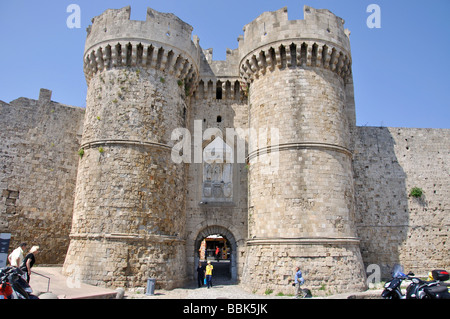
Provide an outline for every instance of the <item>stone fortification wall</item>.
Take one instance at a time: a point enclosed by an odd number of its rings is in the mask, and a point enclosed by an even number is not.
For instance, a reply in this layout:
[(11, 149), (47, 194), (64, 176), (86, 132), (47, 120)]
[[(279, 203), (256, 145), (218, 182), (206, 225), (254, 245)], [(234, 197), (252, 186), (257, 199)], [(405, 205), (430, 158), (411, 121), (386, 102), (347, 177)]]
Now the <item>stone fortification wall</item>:
[(184, 250), (186, 177), (184, 164), (176, 164), (171, 157), (172, 145), (171, 134), (175, 129), (186, 127), (186, 119), (189, 112), (189, 97), (198, 77), (200, 48), (191, 41), (191, 27), (172, 15), (160, 13), (149, 9), (146, 21), (130, 21), (130, 7), (117, 10), (109, 10), (93, 20), (93, 25), (88, 31), (85, 55), (85, 72), (88, 88), (86, 116), (82, 144), (84, 155), (80, 162), (76, 188), (71, 241), (62, 272), (76, 279), (93, 284), (112, 286), (131, 286), (144, 284), (148, 277), (157, 278), (157, 287), (172, 288), (182, 285), (186, 279), (186, 267)]
[[(201, 163), (191, 163), (188, 168), (186, 212), (187, 231), (186, 242), (186, 250), (188, 270), (188, 275), (192, 278), (196, 275), (195, 268), (198, 264), (199, 258), (198, 250), (201, 240), (208, 235), (222, 235), (229, 241), (231, 264), (230, 275), (232, 279), (239, 279), (242, 274), (245, 253), (246, 249), (245, 242), (247, 235), (247, 170), (245, 160), (247, 153), (240, 154), (238, 150), (242, 146), (245, 152), (248, 140), (247, 132), (248, 124), (247, 99), (240, 86), (236, 61), (236, 52), (229, 51), (225, 61), (212, 61), (212, 50), (206, 50), (204, 54), (201, 66), (200, 83), (191, 102), (191, 110), (188, 129), (193, 134), (200, 133), (202, 152), (217, 136), (222, 137), (224, 141), (233, 140), (229, 145), (233, 152), (233, 160), (229, 163), (222, 163), (226, 161), (224, 157), (214, 165), (220, 168), (229, 165), (231, 173), (216, 180), (209, 181), (206, 176), (205, 157)], [(222, 184), (231, 183), (231, 188), (229, 196), (214, 196), (206, 191), (213, 185), (219, 188), (219, 192), (223, 192)], [(213, 129), (218, 129), (211, 137), (207, 132)], [(193, 135), (192, 140), (193, 145), (198, 137)]]
[(41, 249), (37, 262), (41, 264), (62, 264), (69, 244), (69, 235), (72, 219), (73, 201), (78, 160), (77, 152), (80, 144), (85, 110), (51, 101), (51, 91), (42, 89), (38, 100), (20, 98), (9, 103), (0, 102), (0, 196), (0, 232), (12, 233), (11, 250), (21, 242), (26, 242), (30, 245), (39, 245)]
[[(450, 202), (448, 194), (448, 186), (450, 182), (449, 166), (450, 158), (450, 130), (441, 129), (390, 128), (382, 127), (358, 127), (357, 132), (354, 159), (355, 185), (357, 203), (356, 226), (361, 242), (361, 250), (365, 265), (376, 264), (381, 267), (383, 277), (389, 277), (393, 265), (398, 263), (403, 265), (406, 271), (412, 271), (418, 274), (425, 274), (433, 269), (450, 269), (450, 244), (447, 237), (450, 232)], [(416, 198), (409, 195), (413, 187), (420, 187), (423, 191), (422, 197)]]
[[(363, 289), (365, 276), (354, 225), (354, 194), (350, 144), (350, 127), (353, 122), (346, 111), (346, 90), (347, 77), (351, 77), (351, 61), (348, 38), (343, 28), (343, 21), (326, 10), (315, 10), (305, 6), (305, 20), (298, 22), (290, 22), (284, 9), (271, 13), (265, 13), (244, 28), (245, 34), (239, 45), (241, 76), (247, 80), (250, 86), (249, 103), (249, 126), (257, 133), (264, 131), (270, 132), (266, 138), (250, 139), (249, 152), (249, 248), (243, 277), (244, 283), (249, 289), (263, 292), (268, 284), (280, 291), (288, 292), (293, 269), (300, 265), (308, 278), (310, 289), (334, 292)], [(259, 31), (261, 42), (255, 40)], [(264, 27), (268, 34), (261, 33)], [(339, 272), (340, 280), (334, 277)], [(272, 38), (266, 41), (264, 37)]]
[[(186, 244), (187, 260), (189, 275), (194, 275), (194, 268), (198, 263), (198, 240), (204, 238), (197, 238), (200, 234), (210, 232), (206, 236), (215, 234), (215, 226), (220, 226), (222, 235), (236, 243), (231, 248), (233, 268), (231, 276), (235, 279), (240, 278), (246, 248), (245, 243), (247, 236), (247, 171), (245, 162), (239, 163), (235, 162), (230, 164), (231, 170), (232, 196), (226, 198), (227, 202), (215, 202), (208, 194), (205, 198), (205, 163), (191, 163), (188, 168), (186, 212), (186, 221), (187, 233)], [(215, 127), (221, 131), (225, 140), (226, 128), (236, 127), (245, 127), (247, 119), (246, 105), (231, 101), (211, 100), (198, 100), (193, 103), (193, 116), (199, 123), (203, 123), (204, 131), (208, 128)], [(205, 148), (213, 139), (207, 138), (203, 144)], [(217, 123), (217, 115), (222, 117), (221, 123)], [(209, 122), (212, 126), (207, 126)], [(245, 136), (240, 137), (245, 140)]]
[[(211, 48), (203, 51), (196, 36), (191, 39), (192, 27), (174, 16), (148, 9), (146, 21), (130, 21), (130, 7), (106, 11), (94, 19), (86, 40), (84, 67), (88, 89), (86, 110), (52, 102), (50, 90), (41, 90), (39, 100), (20, 98), (10, 103), (0, 102), (0, 232), (12, 232), (12, 249), (22, 241), (42, 246), (39, 263), (60, 264), (65, 260), (63, 271), (73, 279), (106, 286), (143, 286), (148, 277), (157, 278), (157, 288), (175, 288), (194, 276), (200, 241), (210, 235), (223, 235), (229, 242), (231, 250), (231, 278), (241, 280), (249, 290), (292, 293), (291, 280), (296, 266), (300, 266), (314, 294), (359, 290), (365, 287), (364, 265), (378, 264), (385, 278), (394, 264), (401, 263), (407, 269), (422, 275), (434, 268), (450, 268), (449, 259), (449, 130), (356, 127), (349, 31), (344, 29), (344, 21), (327, 10), (318, 10), (305, 6), (305, 20), (288, 20), (287, 9), (264, 13), (245, 27), (237, 50), (227, 50), (226, 61), (213, 61)], [(172, 133), (178, 127), (191, 133), (192, 156), (187, 164), (174, 162)], [(215, 134), (205, 134), (205, 130), (216, 128), (227, 145), (222, 151), (233, 154), (233, 161), (195, 161), (195, 151), (205, 155), (210, 145), (220, 148)], [(417, 199), (408, 195), (413, 186), (422, 188), (425, 194)], [(225, 129), (234, 129), (231, 137)]]

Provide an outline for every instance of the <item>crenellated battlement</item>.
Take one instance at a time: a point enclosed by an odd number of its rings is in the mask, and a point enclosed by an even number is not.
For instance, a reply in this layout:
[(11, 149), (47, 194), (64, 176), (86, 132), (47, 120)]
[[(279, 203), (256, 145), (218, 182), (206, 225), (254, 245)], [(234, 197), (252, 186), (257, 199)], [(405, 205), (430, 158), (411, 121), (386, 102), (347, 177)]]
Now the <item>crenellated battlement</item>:
[(199, 69), (200, 49), (198, 36), (194, 36), (194, 41), (191, 40), (193, 28), (172, 14), (161, 13), (148, 7), (146, 21), (130, 20), (131, 9), (129, 6), (121, 9), (109, 9), (102, 14), (92, 19), (93, 24), (87, 30), (88, 34), (85, 46), (84, 67), (86, 78), (88, 82), (96, 72), (117, 67), (140, 67), (157, 69), (172, 74), (176, 77), (182, 79), (188, 78), (192, 82), (198, 78)]
[(187, 82), (196, 82), (198, 77), (198, 64), (191, 60), (190, 57), (186, 57), (185, 52), (181, 52), (175, 48), (164, 46), (159, 43), (143, 43), (140, 41), (122, 41), (118, 42), (105, 43), (104, 46), (100, 46), (86, 54), (84, 61), (84, 71), (88, 84), (93, 75), (104, 70), (119, 67), (134, 67), (153, 68), (171, 74), (179, 79), (187, 79)]
[(288, 20), (287, 7), (273, 12), (266, 12), (244, 27), (244, 36), (239, 38), (240, 74), (243, 78), (249, 81), (277, 68), (308, 66), (309, 67), (322, 67), (335, 72), (344, 77), (351, 74), (351, 59), (349, 35), (349, 31), (344, 29), (344, 20), (336, 16), (328, 10), (322, 9), (315, 9), (305, 5), (304, 10), (305, 20)]
[(243, 58), (240, 67), (240, 74), (243, 79), (250, 82), (264, 74), (268, 71), (272, 71), (276, 68), (281, 69), (295, 67), (320, 67), (331, 70), (336, 73), (344, 79), (351, 74), (351, 57), (347, 52), (339, 50), (339, 48), (319, 41), (304, 41), (294, 42), (291, 40), (287, 40), (275, 44), (273, 43), (250, 53)]
[(213, 61), (213, 48), (202, 51), (201, 65), (200, 72), (200, 77), (197, 89), (194, 95), (195, 99), (237, 100), (241, 100), (245, 98), (245, 93), (241, 88), (241, 82), (242, 80), (239, 75), (239, 61), (238, 50), (227, 49), (226, 60)]
[(288, 20), (288, 11), (286, 7), (273, 12), (266, 12), (262, 14), (243, 28), (244, 36), (239, 39), (239, 50), (241, 59), (250, 52), (264, 46), (277, 42), (289, 39), (296, 39), (306, 41), (316, 41), (319, 39), (326, 44), (337, 46), (340, 50), (350, 52), (350, 48), (349, 31), (343, 28), (345, 21), (332, 13), (328, 10), (324, 9), (315, 9), (308, 6), (304, 6), (304, 20)]
[(194, 97), (197, 99), (209, 99), (224, 100), (224, 101), (231, 100), (241, 100), (246, 98), (246, 93), (242, 86), (240, 79), (236, 77), (229, 77), (223, 78), (219, 77), (209, 77), (203, 78), (203, 76), (200, 80)]

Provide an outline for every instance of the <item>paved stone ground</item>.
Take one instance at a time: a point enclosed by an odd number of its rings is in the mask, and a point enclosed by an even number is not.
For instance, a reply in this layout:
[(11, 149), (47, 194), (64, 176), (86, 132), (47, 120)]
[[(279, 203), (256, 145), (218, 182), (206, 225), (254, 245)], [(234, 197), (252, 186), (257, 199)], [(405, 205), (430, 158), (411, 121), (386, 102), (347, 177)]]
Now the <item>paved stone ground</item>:
[[(185, 288), (180, 288), (169, 291), (163, 290), (155, 290), (155, 294), (151, 296), (145, 295), (145, 288), (140, 288), (126, 291), (124, 298), (127, 299), (295, 299), (295, 296), (258, 295), (245, 290), (238, 284), (233, 284), (226, 280), (219, 280), (215, 283), (213, 281), (213, 287), (209, 289), (204, 286), (200, 288), (197, 287), (196, 283), (191, 283)], [(381, 294), (381, 290), (369, 290), (364, 292), (347, 293), (325, 297), (313, 297), (313, 299), (347, 299), (351, 298), (358, 299), (378, 299)], [(294, 287), (292, 292), (294, 295)]]
[[(228, 299), (294, 299), (294, 296), (260, 295), (244, 290), (242, 286), (222, 277), (213, 278), (213, 287), (209, 289), (205, 286), (198, 288), (196, 282), (192, 282), (185, 287), (172, 290), (156, 290), (154, 295), (150, 296), (145, 295), (145, 287), (127, 290), (124, 296), (125, 299)], [(118, 290), (103, 288), (84, 284), (74, 285), (74, 282), (61, 274), (61, 267), (36, 267), (33, 271), (47, 277), (40, 276), (36, 274), (32, 274), (32, 279), (30, 283), (35, 293), (50, 291), (55, 298), (64, 299), (102, 299), (115, 298)], [(350, 298), (365, 299), (379, 299), (382, 290), (367, 290), (369, 291), (343, 294), (325, 297), (314, 297), (314, 299), (346, 299)], [(294, 287), (292, 287), (292, 294), (294, 294)], [(51, 279), (50, 283), (47, 279)]]
[(226, 281), (221, 280), (213, 284), (213, 287), (209, 289), (205, 286), (198, 288), (195, 283), (191, 283), (187, 288), (180, 288), (168, 291), (164, 290), (155, 290), (155, 294), (152, 296), (147, 296), (144, 289), (131, 290), (125, 291), (125, 299), (143, 299), (141, 298), (150, 299), (250, 299), (273, 298), (293, 298), (292, 296), (288, 297), (262, 296), (245, 291), (239, 284), (232, 284)]

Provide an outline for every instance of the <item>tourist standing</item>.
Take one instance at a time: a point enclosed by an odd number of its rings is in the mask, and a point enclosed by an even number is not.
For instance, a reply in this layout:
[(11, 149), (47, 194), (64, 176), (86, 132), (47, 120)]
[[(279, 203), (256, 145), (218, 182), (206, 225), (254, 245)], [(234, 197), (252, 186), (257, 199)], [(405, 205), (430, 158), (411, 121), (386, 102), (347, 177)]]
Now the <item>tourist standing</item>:
[(35, 263), (35, 253), (36, 255), (39, 251), (39, 246), (33, 246), (28, 253), (23, 261), (21, 266), (20, 269), (25, 273), (27, 282), (29, 283), (30, 281), (31, 269)]
[(203, 286), (204, 282), (205, 270), (201, 263), (202, 262), (199, 262), (197, 270), (197, 274), (198, 286), (199, 288)]
[(296, 297), (299, 298), (304, 298), (306, 295), (302, 288), (301, 290), (301, 285), (303, 285), (305, 281), (302, 275), (302, 273), (299, 266), (296, 269), (295, 277), (294, 281), (296, 289)]
[(22, 263), (24, 258), (24, 250), (26, 249), (27, 245), (26, 243), (21, 243), (18, 248), (17, 248), (8, 256), (8, 260), (11, 266), (15, 267), (19, 267)]
[(219, 261), (220, 255), (220, 250), (218, 246), (216, 246), (215, 255), (217, 261)]
[(210, 289), (208, 288), (212, 287), (212, 276), (213, 266), (212, 266), (210, 261), (208, 261), (207, 264), (205, 272), (206, 278), (207, 288)]

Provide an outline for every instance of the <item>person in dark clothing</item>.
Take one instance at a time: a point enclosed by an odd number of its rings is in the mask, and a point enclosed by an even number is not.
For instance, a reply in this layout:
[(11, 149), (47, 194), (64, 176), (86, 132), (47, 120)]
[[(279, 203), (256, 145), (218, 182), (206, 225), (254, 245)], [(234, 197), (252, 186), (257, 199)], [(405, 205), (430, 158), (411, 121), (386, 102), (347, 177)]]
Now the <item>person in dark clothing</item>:
[(202, 287), (204, 283), (204, 276), (205, 270), (201, 263), (200, 262), (197, 269), (197, 273), (198, 287)]
[(20, 267), (21, 270), (25, 273), (27, 282), (29, 283), (30, 281), (31, 269), (35, 263), (35, 253), (36, 255), (39, 251), (39, 246), (33, 246), (30, 250), (29, 252), (24, 259), (21, 266)]

